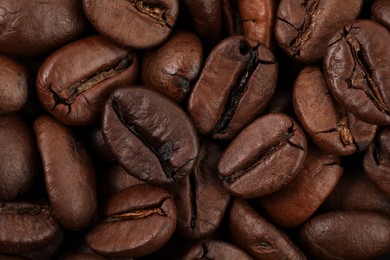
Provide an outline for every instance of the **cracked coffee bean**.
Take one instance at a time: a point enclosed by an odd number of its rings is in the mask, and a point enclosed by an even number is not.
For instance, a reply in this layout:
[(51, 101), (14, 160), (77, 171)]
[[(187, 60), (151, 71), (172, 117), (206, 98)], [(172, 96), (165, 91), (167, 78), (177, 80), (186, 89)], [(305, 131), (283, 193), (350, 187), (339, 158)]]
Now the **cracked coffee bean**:
[(301, 62), (309, 64), (320, 62), (326, 50), (327, 43), (337, 29), (357, 18), (361, 10), (363, 0), (343, 0), (345, 1), (331, 0), (324, 1), (316, 0), (281, 0), (277, 13), (275, 28), (275, 33), (276, 39), (280, 47), (291, 57)]
[(179, 10), (179, 5), (178, 0), (87, 0), (83, 0), (83, 5), (85, 13), (92, 24), (100, 33), (109, 37), (116, 42), (122, 45), (132, 47), (136, 49), (145, 49), (155, 47), (163, 43), (169, 36), (174, 25), (175, 25)]
[(294, 178), (302, 166), (306, 158), (307, 148), (306, 138), (303, 132), (296, 122), (291, 118), (283, 114), (269, 114), (259, 118), (243, 130), (230, 144), (223, 153), (218, 165), (218, 172), (226, 189), (235, 196), (242, 198), (252, 198), (267, 195), (276, 191), (282, 188)]
[(135, 53), (129, 50), (112, 43), (102, 36), (96, 35), (73, 42), (51, 54), (40, 68), (37, 78), (37, 92), (42, 105), (63, 124), (72, 125), (85, 125), (94, 123), (99, 119), (102, 107), (112, 91), (117, 88), (127, 86), (136, 80), (138, 69), (138, 62)]
[(62, 125), (52, 117), (47, 115), (42, 115), (33, 122), (39, 150), (42, 160), (46, 186), (50, 203), (53, 209), (53, 213), (56, 219), (63, 227), (73, 230), (80, 230), (87, 227), (91, 222), (96, 213), (97, 204), (96, 193), (96, 184), (94, 167), (84, 146), (73, 134), (68, 128)]
[(6, 56), (0, 54), (0, 114), (16, 112), (20, 111), (24, 105), (28, 102), (29, 95), (30, 77), (26, 69), (22, 65), (11, 59)]
[(196, 240), (212, 235), (219, 227), (227, 207), (230, 200), (230, 195), (222, 186), (217, 174), (217, 167), (218, 161), (222, 153), (222, 149), (215, 143), (208, 141), (204, 141), (201, 145), (198, 158), (195, 165), (193, 173), (179, 180), (177, 184), (174, 188), (174, 200), (176, 204), (178, 213), (177, 228), (178, 233), (187, 239)]
[(364, 170), (367, 176), (375, 183), (377, 187), (381, 190), (390, 198), (390, 127), (384, 127), (378, 134), (375, 141), (371, 143), (367, 151), (363, 160), (363, 164)]
[(390, 30), (390, 1), (386, 0), (377, 0), (372, 4), (371, 8), (372, 18), (384, 26), (389, 30)]
[(317, 259), (374, 259), (390, 252), (390, 219), (386, 216), (376, 212), (354, 211), (338, 211), (319, 215), (314, 217), (303, 225), (300, 230), (300, 237), (303, 245), (308, 251), (312, 255)]
[(343, 169), (340, 165), (340, 158), (334, 155), (325, 154), (314, 147), (310, 147), (307, 154), (307, 158), (302, 168), (298, 173), (296, 177), (284, 187), (278, 191), (267, 196), (258, 198), (258, 202), (271, 218), (280, 225), (286, 227), (292, 227), (300, 225), (310, 218), (311, 216), (325, 200), (334, 189), (343, 173)]
[(203, 59), (203, 50), (202, 45), (198, 37), (192, 33), (183, 31), (179, 31), (172, 34), (169, 40), (163, 45), (156, 49), (146, 52), (142, 61), (141, 77), (144, 85), (155, 89), (159, 91), (177, 102), (181, 102), (187, 98), (191, 90), (192, 84), (200, 72)]
[(275, 0), (222, 0), (223, 11), (227, 30), (229, 35), (243, 35), (248, 42), (252, 45), (262, 44), (272, 50), (274, 46), (274, 27), (277, 4)]
[(173, 183), (176, 178), (187, 175), (193, 170), (198, 154), (198, 138), (195, 130), (190, 120), (183, 110), (168, 98), (156, 91), (141, 87), (116, 89), (106, 103), (103, 114), (102, 127), (103, 136), (109, 148), (123, 168), (130, 174), (143, 181), (153, 184), (162, 184)]
[(39, 157), (34, 135), (32, 130), (26, 120), (19, 115), (15, 114), (8, 114), (6, 115), (0, 115), (0, 197), (0, 201), (13, 200), (19, 198), (29, 190), (36, 179), (38, 175), (39, 164), (38, 163)]
[(28, 57), (42, 55), (54, 49), (58, 48), (85, 33), (87, 26), (87, 20), (82, 12), (82, 6), (80, 1), (68, 0), (56, 1), (58, 0), (37, 0), (33, 1), (27, 0), (2, 0), (0, 4), (0, 52), (5, 54)]
[(243, 251), (237, 247), (231, 244), (224, 242), (216, 240), (207, 241), (201, 242), (191, 247), (185, 254), (181, 259), (184, 260), (210, 259), (227, 260), (233, 259), (248, 260), (252, 260), (253, 258)]
[(324, 65), (325, 75), (329, 86), (335, 98), (340, 104), (343, 107), (359, 119), (370, 124), (385, 125), (390, 125), (390, 72), (390, 45), (386, 44), (390, 41), (390, 32), (384, 27), (373, 21), (367, 20), (358, 20), (346, 25), (333, 36), (329, 41), (328, 46), (324, 60)]
[(254, 257), (256, 259), (278, 260), (283, 259), (292, 259), (303, 260), (307, 258), (304, 255), (283, 232), (279, 230), (266, 220), (253, 209), (250, 206), (245, 200), (235, 199), (232, 205), (229, 216), (229, 228), (231, 237), (234, 243)]
[(158, 249), (168, 241), (174, 232), (176, 225), (176, 207), (170, 194), (161, 188), (144, 184), (140, 184), (124, 190), (110, 198), (107, 205), (101, 220), (93, 229), (89, 231), (86, 237), (86, 241), (93, 251), (108, 257), (140, 257), (152, 253)]
[(350, 155), (356, 152), (365, 151), (375, 136), (377, 126), (365, 123), (361, 121), (338, 104), (329, 88), (319, 67), (305, 67), (299, 74), (295, 82), (293, 96), (295, 114), (302, 126), (317, 146), (322, 150), (328, 153), (338, 155)]
[(219, 43), (211, 52), (206, 61), (200, 76), (192, 91), (188, 101), (188, 111), (199, 133), (203, 135), (208, 135), (218, 139), (231, 139), (260, 114), (264, 110), (274, 93), (278, 71), (276, 62), (272, 54), (267, 48), (262, 45), (252, 48), (242, 36), (234, 36), (226, 39)]
[(60, 228), (54, 218), (48, 203), (42, 202), (5, 202), (0, 204), (0, 228), (1, 232), (0, 241), (0, 252), (7, 254), (20, 254), (43, 248), (56, 238), (60, 232)]

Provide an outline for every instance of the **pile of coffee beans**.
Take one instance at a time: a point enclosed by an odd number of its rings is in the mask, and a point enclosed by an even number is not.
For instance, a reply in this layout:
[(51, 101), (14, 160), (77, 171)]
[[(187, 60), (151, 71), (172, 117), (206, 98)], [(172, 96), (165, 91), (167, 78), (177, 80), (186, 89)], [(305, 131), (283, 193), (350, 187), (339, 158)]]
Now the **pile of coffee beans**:
[(272, 259), (390, 259), (390, 0), (16, 0), (0, 0), (0, 259)]

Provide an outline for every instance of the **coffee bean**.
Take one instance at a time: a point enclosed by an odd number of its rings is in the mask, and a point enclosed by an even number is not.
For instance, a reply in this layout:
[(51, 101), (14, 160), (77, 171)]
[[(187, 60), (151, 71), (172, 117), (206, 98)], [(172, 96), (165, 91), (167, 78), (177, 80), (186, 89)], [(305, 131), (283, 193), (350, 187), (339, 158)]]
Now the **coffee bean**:
[(374, 211), (378, 211), (390, 216), (390, 199), (381, 191), (375, 185), (364, 173), (363, 169), (360, 167), (347, 167), (335, 188), (323, 204), (321, 205), (320, 212), (325, 212), (343, 210)]
[(28, 93), (30, 82), (30, 77), (27, 71), (23, 66), (11, 59), (4, 55), (0, 55), (0, 114), (15, 112), (20, 111), (23, 106), (27, 103), (28, 97)]
[(181, 259), (185, 260), (208, 259), (228, 260), (230, 259), (251, 260), (253, 258), (243, 251), (235, 246), (231, 244), (224, 242), (216, 240), (211, 240), (209, 241), (201, 242), (191, 247)]
[(334, 189), (344, 170), (340, 166), (340, 160), (337, 156), (325, 154), (312, 146), (308, 151), (306, 159), (302, 169), (298, 173), (296, 177), (284, 187), (280, 190), (267, 196), (261, 197), (257, 200), (262, 207), (273, 220), (284, 227), (290, 227), (297, 226), (305, 222), (317, 209)]
[(144, 184), (127, 188), (113, 196), (109, 201), (106, 208), (101, 222), (91, 230), (89, 232), (86, 237), (87, 244), (96, 252), (102, 255), (110, 257), (140, 257), (151, 253), (158, 249), (169, 240), (175, 230), (176, 222), (176, 208), (172, 198), (167, 192), (160, 188)]
[(151, 48), (161, 44), (167, 39), (177, 19), (179, 9), (178, 0), (131, 0), (127, 1), (115, 0), (83, 0), (83, 5), (85, 13), (90, 21), (99, 32), (106, 35), (119, 44), (139, 49)]
[(214, 138), (223, 139), (232, 139), (242, 129), (257, 117), (265, 108), (274, 93), (277, 75), (277, 64), (272, 54), (267, 48), (262, 45), (253, 48), (245, 41), (244, 37), (238, 36), (234, 36), (224, 40), (215, 47), (208, 57), (200, 76), (191, 93), (188, 103), (188, 111), (199, 133), (205, 135), (210, 135)]
[(338, 104), (328, 86), (322, 73), (318, 67), (305, 67), (299, 74), (295, 82), (293, 95), (294, 107), (297, 117), (305, 130), (318, 147), (325, 152), (337, 155), (348, 155), (365, 150), (372, 141), (375, 136), (377, 126), (365, 123), (361, 121)]
[(63, 227), (73, 230), (79, 230), (85, 228), (91, 223), (92, 219), (95, 215), (97, 206), (96, 195), (96, 184), (94, 168), (87, 152), (81, 141), (76, 138), (70, 130), (51, 117), (43, 114), (34, 121), (34, 129), (37, 139), (39, 151), (42, 158), (45, 177), (46, 188), (53, 211), (55, 217)]
[(272, 50), (274, 46), (273, 36), (277, 2), (270, 0), (222, 0), (227, 29), (229, 35), (244, 35), (245, 39), (252, 45), (262, 44)]
[(307, 259), (304, 255), (290, 240), (287, 236), (262, 217), (253, 210), (245, 200), (235, 199), (230, 210), (229, 221), (229, 228), (231, 237), (234, 243), (249, 253), (256, 259)]
[(324, 1), (316, 0), (281, 0), (277, 13), (277, 17), (275, 27), (275, 35), (279, 45), (288, 55), (301, 62), (311, 64), (321, 61), (326, 49), (327, 43), (337, 29), (342, 27), (346, 23), (350, 22), (358, 17), (364, 0), (347, 0), (343, 1), (333, 0)]
[(178, 102), (180, 102), (187, 98), (190, 92), (192, 85), (192, 83), (200, 71), (203, 58), (202, 45), (199, 39), (195, 34), (183, 31), (179, 31), (172, 34), (172, 35), (166, 43), (157, 49), (146, 52), (142, 62), (142, 69), (141, 76), (144, 85), (158, 90), (159, 91)]
[(243, 198), (252, 198), (267, 195), (280, 189), (292, 180), (296, 175), (302, 166), (306, 158), (306, 138), (301, 129), (294, 120), (283, 114), (270, 114), (259, 118), (243, 130), (231, 143), (224, 152), (218, 164), (218, 172), (222, 179), (225, 188), (235, 196)]
[(102, 124), (102, 132), (107, 145), (123, 168), (133, 176), (148, 183), (156, 184), (173, 183), (177, 177), (188, 175), (193, 169), (198, 152), (198, 139), (193, 125), (183, 110), (172, 101), (156, 91), (140, 87), (118, 89), (114, 91), (105, 106)]
[(230, 195), (222, 186), (217, 174), (217, 164), (222, 152), (221, 148), (216, 144), (205, 140), (201, 145), (198, 158), (195, 165), (193, 173), (180, 179), (174, 189), (174, 200), (176, 204), (178, 213), (177, 228), (177, 232), (187, 239), (198, 240), (214, 233), (219, 228), (230, 199)]
[(390, 218), (379, 213), (359, 211), (341, 211), (337, 212), (332, 212), (316, 216), (302, 226), (300, 233), (302, 243), (314, 259), (374, 259), (390, 251)]
[(389, 30), (390, 30), (390, 2), (386, 0), (375, 0), (371, 7), (372, 18), (384, 26)]
[(24, 119), (20, 115), (12, 114), (0, 115), (0, 197), (0, 201), (16, 199), (25, 194), (31, 187), (37, 176), (39, 165), (38, 151), (35, 143), (35, 139), (32, 130)]
[(377, 186), (381, 190), (390, 198), (390, 127), (384, 127), (378, 134), (375, 141), (371, 143), (371, 144), (364, 157), (363, 162), (364, 170), (366, 174)]
[(55, 239), (58, 234), (59, 236), (60, 229), (52, 214), (51, 210), (48, 204), (44, 202), (2, 202), (0, 205), (0, 228), (2, 234), (0, 237), (0, 252), (7, 254), (19, 254), (42, 248)]
[(374, 21), (366, 20), (358, 20), (346, 25), (340, 30), (329, 40), (328, 46), (324, 60), (325, 75), (329, 86), (339, 104), (359, 119), (370, 124), (385, 125), (390, 125), (390, 75), (388, 72), (390, 68), (390, 45), (384, 44), (390, 41), (390, 32), (385, 28)]
[(35, 1), (25, 0), (16, 1), (10, 0), (3, 0), (0, 4), (0, 52), (7, 54), (21, 56), (36, 56), (44, 54), (63, 45), (79, 36), (87, 30), (87, 20), (82, 13), (82, 6), (80, 1), (66, 0), (61, 1), (53, 0), (39, 0)]
[(49, 56), (39, 70), (37, 81), (37, 90), (40, 101), (45, 108), (63, 124), (74, 125), (84, 125), (96, 122), (100, 116), (101, 110), (105, 102), (111, 93), (115, 88), (127, 86), (135, 81), (138, 69), (138, 62), (135, 53), (129, 50), (114, 44), (101, 36), (93, 36), (74, 42), (58, 50)]

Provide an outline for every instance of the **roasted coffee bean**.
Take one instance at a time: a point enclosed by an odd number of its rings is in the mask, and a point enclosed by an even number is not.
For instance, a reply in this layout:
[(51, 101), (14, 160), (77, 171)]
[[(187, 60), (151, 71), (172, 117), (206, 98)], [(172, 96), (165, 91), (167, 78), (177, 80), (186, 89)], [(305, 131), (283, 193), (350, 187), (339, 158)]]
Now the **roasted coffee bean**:
[(95, 215), (97, 206), (96, 195), (96, 184), (94, 168), (87, 152), (81, 141), (76, 138), (70, 130), (48, 115), (43, 115), (34, 120), (34, 129), (37, 139), (39, 151), (42, 158), (46, 187), (54, 216), (63, 227), (73, 230), (79, 230), (88, 226)]
[(222, 19), (221, 0), (199, 0), (195, 1), (191, 0), (181, 0), (186, 7), (189, 12), (190, 16), (194, 29), (197, 33), (204, 43), (207, 50), (211, 49), (213, 47), (217, 44), (221, 37), (222, 27)]
[(110, 94), (115, 88), (127, 86), (134, 82), (137, 76), (138, 66), (137, 58), (134, 52), (119, 46), (111, 42), (102, 36), (92, 36), (87, 38), (74, 42), (58, 50), (49, 56), (41, 67), (37, 77), (37, 92), (42, 105), (63, 124), (74, 125), (84, 125), (96, 122), (100, 116), (101, 110)]
[(178, 0), (131, 0), (127, 1), (117, 0), (83, 0), (83, 6), (86, 15), (97, 31), (109, 37), (116, 42), (122, 45), (132, 47), (138, 49), (152, 48), (164, 42), (168, 37), (177, 19), (179, 8)]
[(375, 141), (371, 144), (364, 157), (363, 162), (364, 170), (366, 174), (377, 186), (381, 190), (390, 198), (390, 127), (384, 127), (378, 134)]
[(10, 114), (6, 115), (0, 115), (0, 197), (0, 201), (9, 200), (13, 200), (25, 194), (29, 190), (36, 178), (39, 167), (39, 158), (34, 136), (32, 130), (27, 123), (21, 116), (14, 114)]
[(321, 61), (326, 49), (327, 43), (337, 29), (341, 28), (344, 24), (352, 21), (358, 17), (364, 0), (347, 0), (343, 1), (333, 0), (324, 1), (316, 0), (281, 0), (277, 13), (275, 32), (276, 39), (279, 45), (288, 55), (301, 62), (311, 64)]
[(233, 245), (228, 243), (216, 240), (207, 241), (201, 242), (191, 247), (181, 259), (184, 260), (210, 259), (227, 260), (233, 259), (248, 260), (254, 259), (245, 252)]
[(48, 204), (44, 202), (5, 202), (0, 204), (0, 228), (1, 232), (0, 241), (0, 252), (6, 254), (20, 254), (39, 249), (44, 247), (52, 241), (59, 235), (60, 229), (52, 214), (51, 210)]
[(293, 119), (283, 114), (276, 113), (263, 116), (252, 123), (241, 132), (231, 143), (224, 152), (218, 164), (218, 172), (222, 179), (225, 188), (235, 196), (243, 198), (252, 198), (267, 195), (280, 189), (292, 180), (296, 175), (302, 166), (306, 158), (307, 147), (306, 138), (302, 130)]
[(227, 30), (229, 35), (244, 35), (245, 39), (253, 45), (262, 44), (268, 48), (273, 50), (273, 36), (277, 1), (273, 0), (222, 0), (225, 19)]
[(28, 97), (28, 93), (30, 82), (30, 77), (26, 69), (21, 65), (15, 61), (5, 56), (0, 54), (0, 114), (15, 112), (19, 111), (27, 103)]
[(277, 64), (272, 54), (267, 48), (262, 45), (252, 48), (242, 36), (234, 36), (224, 40), (215, 47), (208, 57), (200, 76), (191, 93), (188, 103), (188, 111), (199, 133), (205, 135), (210, 135), (214, 138), (223, 139), (231, 139), (242, 129), (257, 117), (264, 110), (274, 93), (277, 75)]
[(257, 259), (267, 259), (271, 260), (273, 259), (277, 260), (282, 259), (307, 259), (304, 255), (292, 242), (287, 236), (262, 217), (253, 209), (249, 205), (245, 200), (235, 199), (230, 210), (229, 221), (229, 228), (231, 237), (234, 243)]
[(360, 167), (347, 167), (335, 188), (319, 209), (320, 212), (325, 212), (341, 210), (378, 211), (390, 216), (390, 199), (381, 191), (375, 185), (364, 173), (363, 169)]
[(195, 34), (189, 32), (179, 31), (174, 33), (166, 43), (157, 49), (152, 50), (146, 53), (142, 62), (142, 71), (141, 76), (144, 85), (158, 90), (159, 91), (178, 102), (180, 102), (187, 98), (190, 92), (194, 80), (198, 75), (200, 71), (203, 58), (202, 45), (199, 39)]
[(36, 250), (30, 251), (26, 253), (21, 254), (21, 256), (26, 257), (26, 259), (32, 260), (53, 259), (57, 256), (63, 244), (64, 240), (64, 234), (63, 230), (60, 230), (59, 234), (48, 244), (44, 247)]
[(93, 126), (91, 130), (89, 132), (89, 140), (90, 150), (92, 154), (96, 159), (101, 160), (105, 162), (113, 162), (115, 161), (114, 157), (112, 153), (107, 146), (105, 141), (104, 140), (102, 132), (100, 126)]
[(390, 2), (387, 0), (377, 0), (372, 4), (371, 9), (371, 11), (373, 19), (385, 26), (389, 31), (390, 29)]
[(120, 165), (115, 165), (110, 168), (101, 176), (100, 185), (99, 184), (101, 194), (103, 198), (108, 199), (113, 195), (129, 187), (133, 186), (144, 183), (140, 180), (127, 173), (127, 171), (123, 169)]
[(103, 217), (100, 223), (87, 233), (86, 240), (89, 246), (96, 252), (102, 255), (110, 257), (140, 257), (154, 252), (167, 242), (174, 232), (176, 225), (176, 208), (172, 198), (169, 193), (162, 189), (157, 187), (144, 184), (140, 184), (123, 190), (112, 197), (107, 204)]
[(338, 104), (328, 86), (322, 73), (318, 67), (305, 67), (299, 74), (295, 82), (293, 94), (294, 107), (297, 118), (310, 137), (320, 149), (328, 153), (338, 155), (348, 155), (365, 150), (375, 137), (377, 126), (362, 122)]
[(140, 87), (118, 89), (114, 91), (105, 106), (102, 124), (102, 132), (107, 145), (123, 168), (133, 176), (148, 183), (156, 184), (173, 183), (177, 177), (187, 175), (193, 170), (198, 153), (198, 139), (194, 128), (190, 120), (183, 110), (172, 101), (156, 91)]
[(51, 50), (55, 49), (78, 37), (87, 30), (87, 20), (82, 12), (82, 6), (80, 1), (68, 0), (59, 1), (55, 0), (35, 0), (37, 1), (23, 0), (16, 1), (10, 0), (2, 0), (0, 4), (0, 52), (12, 55), (23, 56), (35, 56), (44, 54)]
[(177, 228), (177, 232), (187, 239), (198, 240), (206, 237), (212, 234), (219, 228), (230, 199), (230, 195), (223, 187), (217, 175), (217, 164), (222, 152), (221, 148), (216, 144), (205, 140), (201, 145), (198, 158), (195, 165), (193, 173), (180, 179), (174, 189), (174, 200), (176, 204), (178, 213)]
[(306, 160), (302, 168), (293, 180), (280, 190), (267, 196), (261, 197), (258, 200), (259, 203), (272, 219), (279, 224), (286, 227), (292, 227), (297, 226), (305, 222), (318, 208), (334, 189), (344, 170), (340, 166), (340, 160), (337, 156), (325, 154), (312, 146), (308, 151)]
[(300, 230), (300, 237), (304, 246), (314, 259), (374, 259), (386, 253), (390, 252), (390, 218), (379, 213), (359, 211), (341, 211), (337, 212), (332, 212), (316, 216), (304, 224)]
[(390, 69), (390, 45), (386, 44), (390, 41), (390, 32), (384, 27), (373, 21), (367, 20), (358, 20), (346, 25), (333, 36), (329, 41), (328, 46), (324, 60), (325, 75), (329, 86), (339, 104), (359, 119), (370, 124), (385, 125), (390, 125), (390, 74), (388, 73)]

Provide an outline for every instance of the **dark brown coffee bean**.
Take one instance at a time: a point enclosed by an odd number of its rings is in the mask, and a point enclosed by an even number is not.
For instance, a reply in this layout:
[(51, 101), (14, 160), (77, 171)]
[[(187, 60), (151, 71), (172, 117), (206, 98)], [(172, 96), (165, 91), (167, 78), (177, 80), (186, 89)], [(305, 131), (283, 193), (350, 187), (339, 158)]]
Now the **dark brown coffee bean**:
[(245, 39), (252, 45), (262, 44), (272, 50), (274, 46), (273, 41), (274, 24), (276, 13), (277, 2), (274, 0), (222, 0), (227, 29), (229, 35), (244, 35)]
[(12, 55), (25, 56), (34, 56), (44, 54), (51, 50), (59, 47), (81, 35), (87, 29), (87, 20), (82, 12), (82, 6), (80, 1), (68, 0), (61, 1), (53, 0), (39, 0), (35, 1), (25, 0), (16, 1), (10, 0), (3, 0), (0, 4), (0, 52)]
[(178, 213), (177, 228), (177, 232), (187, 239), (198, 240), (214, 233), (219, 228), (230, 199), (230, 195), (223, 187), (217, 175), (217, 164), (222, 152), (221, 148), (215, 143), (204, 141), (200, 148), (199, 155), (193, 173), (180, 179), (175, 187), (174, 192), (175, 196), (174, 198), (177, 208)]
[(189, 32), (179, 31), (174, 33), (166, 43), (157, 49), (152, 50), (146, 53), (142, 62), (142, 80), (144, 85), (158, 90), (159, 91), (178, 102), (180, 102), (187, 98), (190, 92), (192, 85), (192, 83), (200, 71), (203, 57), (202, 45), (199, 39), (195, 34)]
[(0, 54), (0, 114), (7, 113), (16, 112), (20, 110), (27, 103), (29, 86), (30, 84), (30, 78), (27, 71), (24, 67), (13, 60), (5, 56)]
[(201, 242), (191, 247), (181, 259), (184, 260), (210, 259), (227, 260), (233, 259), (248, 260), (254, 259), (245, 252), (233, 245), (228, 243), (216, 240), (211, 240), (209, 241)]
[(371, 144), (364, 157), (363, 162), (364, 170), (366, 174), (377, 186), (381, 190), (390, 198), (390, 126), (382, 129), (378, 134), (375, 141)]
[(87, 234), (86, 239), (89, 246), (97, 253), (110, 257), (140, 257), (154, 252), (167, 242), (174, 232), (176, 225), (176, 207), (169, 193), (162, 189), (157, 187), (143, 184), (128, 188), (113, 196), (108, 203), (102, 221)]
[(178, 0), (131, 0), (127, 1), (117, 0), (83, 0), (83, 4), (84, 10), (89, 20), (99, 32), (109, 37), (119, 44), (139, 49), (152, 48), (164, 42), (168, 37), (176, 21), (179, 10)]
[(390, 75), (388, 72), (390, 69), (390, 45), (384, 43), (390, 42), (390, 32), (386, 28), (371, 20), (358, 20), (346, 25), (333, 36), (329, 41), (324, 61), (325, 74), (328, 84), (339, 104), (359, 119), (368, 123), (380, 125), (390, 125)]
[(25, 257), (30, 260), (54, 259), (55, 259), (61, 249), (62, 246), (64, 241), (64, 233), (61, 229), (59, 233), (49, 244), (48, 244), (44, 247), (36, 250), (30, 251), (26, 253), (23, 253), (22, 256)]
[(344, 171), (340, 166), (340, 159), (336, 156), (326, 154), (313, 147), (308, 150), (307, 157), (302, 169), (298, 172), (297, 176), (282, 189), (270, 195), (258, 198), (258, 201), (262, 207), (273, 220), (282, 226), (289, 227), (297, 226), (305, 222), (318, 208), (334, 189)]
[(195, 30), (199, 36), (205, 44), (206, 49), (210, 49), (216, 45), (221, 38), (222, 24), (222, 19), (221, 0), (199, 0), (195, 1), (191, 0), (182, 0), (182, 2), (185, 6), (189, 12), (192, 23)]
[(117, 160), (127, 172), (140, 180), (154, 184), (172, 183), (177, 177), (188, 175), (193, 169), (198, 152), (198, 139), (194, 128), (190, 120), (183, 110), (172, 101), (158, 92), (140, 87), (118, 89), (114, 91), (105, 106), (102, 124), (102, 130), (105, 141)]
[(357, 18), (360, 12), (364, 0), (348, 0), (344, 1), (332, 0), (325, 1), (315, 0), (281, 0), (278, 9), (275, 30), (276, 39), (279, 45), (288, 55), (301, 62), (311, 64), (321, 60), (325, 52), (327, 44), (335, 31), (346, 23), (350, 22)]
[(262, 217), (254, 210), (249, 205), (245, 200), (235, 199), (232, 206), (229, 217), (229, 228), (231, 237), (234, 243), (257, 259), (277, 260), (282, 259), (307, 259), (304, 255), (292, 242), (287, 236)]
[(313, 259), (374, 259), (386, 253), (390, 252), (390, 218), (378, 213), (371, 212), (347, 211), (332, 212), (316, 216), (303, 225), (300, 231), (300, 236), (304, 246), (313, 257)]
[(59, 235), (60, 229), (52, 214), (50, 209), (47, 203), (35, 202), (8, 202), (4, 203), (0, 203), (0, 228), (1, 232), (0, 241), (0, 252), (7, 254), (19, 254), (42, 248), (52, 241)]
[(75, 230), (79, 230), (88, 226), (95, 215), (97, 206), (96, 195), (96, 184), (94, 168), (85, 148), (81, 142), (76, 138), (70, 130), (51, 117), (43, 114), (34, 121), (34, 129), (37, 139), (39, 151), (42, 158), (45, 177), (46, 188), (53, 211), (55, 217), (64, 228)]
[(389, 31), (390, 29), (390, 2), (386, 0), (377, 0), (372, 4), (371, 9), (373, 19), (385, 26)]
[(318, 67), (305, 67), (299, 74), (295, 82), (293, 94), (294, 107), (296, 115), (302, 126), (311, 138), (320, 149), (328, 153), (338, 155), (348, 155), (365, 150), (375, 137), (377, 126), (368, 124), (361, 121), (341, 107), (333, 97), (332, 93), (329, 88), (322, 73)]
[(89, 138), (90, 150), (92, 154), (96, 159), (101, 160), (105, 162), (111, 162), (115, 161), (114, 157), (112, 153), (107, 146), (102, 133), (100, 126), (94, 126), (89, 132)]
[(133, 186), (144, 183), (140, 180), (127, 173), (128, 172), (119, 165), (114, 165), (105, 172), (102, 177), (100, 181), (100, 190), (104, 198), (108, 199), (113, 195), (129, 187)]
[(222, 179), (224, 185), (233, 195), (243, 198), (252, 198), (267, 195), (280, 189), (292, 180), (296, 175), (302, 166), (306, 158), (307, 145), (304, 133), (294, 120), (283, 114), (270, 114), (259, 118), (243, 130), (231, 143), (224, 152), (218, 164), (218, 172)]
[(277, 65), (272, 53), (266, 48), (262, 44), (252, 49), (242, 36), (234, 36), (226, 39), (219, 43), (212, 51), (208, 57), (199, 79), (195, 85), (188, 101), (188, 111), (199, 133), (205, 135), (210, 135), (214, 138), (223, 139), (231, 139), (242, 129), (257, 117), (264, 110), (274, 93), (277, 75)]
[(110, 94), (115, 88), (127, 86), (134, 82), (136, 78), (138, 69), (138, 62), (135, 53), (129, 50), (112, 43), (102, 36), (92, 36), (87, 38), (74, 42), (58, 50), (49, 56), (41, 67), (37, 77), (37, 92), (42, 105), (63, 124), (74, 125), (84, 125), (96, 122), (100, 116), (101, 110), (105, 102), (108, 98)]
[(23, 118), (15, 114), (11, 114), (7, 115), (0, 115), (0, 197), (0, 201), (9, 200), (13, 200), (25, 194), (31, 187), (35, 179), (39, 167), (38, 162), (39, 158), (34, 136), (32, 130)]
[(364, 173), (362, 167), (347, 167), (335, 188), (320, 208), (320, 212), (325, 212), (339, 210), (379, 211), (390, 216), (390, 199), (381, 191), (375, 185)]

